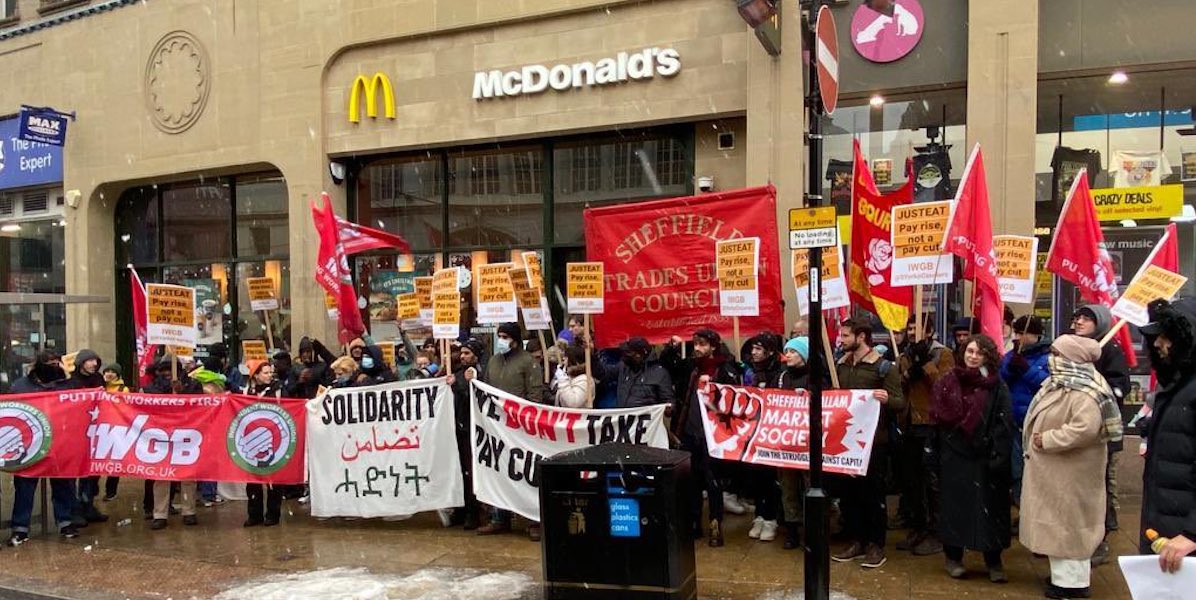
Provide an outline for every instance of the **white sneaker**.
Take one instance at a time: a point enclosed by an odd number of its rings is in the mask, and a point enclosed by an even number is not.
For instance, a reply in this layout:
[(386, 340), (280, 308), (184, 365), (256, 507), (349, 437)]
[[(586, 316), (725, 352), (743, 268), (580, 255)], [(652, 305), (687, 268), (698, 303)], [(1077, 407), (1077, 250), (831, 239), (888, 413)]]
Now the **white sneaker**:
[[(778, 526), (777, 520), (768, 520), (766, 521), (762, 521), (762, 527), (759, 536), (759, 540), (765, 542), (770, 542), (775, 539)], [(758, 516), (757, 520), (761, 520)]]
[(737, 515), (742, 515), (747, 512), (747, 508), (741, 503), (736, 495), (724, 492), (723, 497), (724, 511)]
[[(752, 539), (761, 539), (762, 531), (765, 525), (765, 520), (761, 517), (755, 517), (753, 524), (748, 533), (748, 537)], [(773, 534), (775, 537), (775, 530)]]

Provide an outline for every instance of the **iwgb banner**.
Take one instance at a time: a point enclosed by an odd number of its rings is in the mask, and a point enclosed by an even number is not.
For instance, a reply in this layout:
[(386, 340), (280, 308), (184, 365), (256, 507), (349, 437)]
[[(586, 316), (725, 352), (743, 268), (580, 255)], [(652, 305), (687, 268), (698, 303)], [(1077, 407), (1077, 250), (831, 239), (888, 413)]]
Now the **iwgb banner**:
[(734, 319), (720, 315), (718, 277), (715, 258), (715, 241), (759, 237), (758, 293), (760, 306), (759, 316), (740, 317), (741, 327), (748, 331), (780, 330), (784, 327), (781, 303), (781, 269), (775, 218), (775, 188), (768, 186), (721, 193), (588, 209), (584, 213), (588, 260), (604, 263), (605, 311), (593, 318), (598, 347), (614, 346), (632, 336), (643, 336), (653, 343), (664, 342), (677, 332), (709, 327), (730, 338)]
[(608, 443), (625, 443), (667, 448), (668, 441), (664, 423), (665, 404), (635, 409), (590, 410), (561, 408), (535, 404), (473, 379), (471, 385), (473, 475), (475, 492), (481, 502), (517, 513), (531, 520), (540, 521), (538, 466), (541, 460), (561, 452)]
[(313, 516), (385, 517), (463, 505), (463, 482), (456, 444), (453, 395), (444, 378), (401, 382), (377, 386), (331, 389), (308, 403), (308, 438), (311, 449), (309, 459), (311, 511)]
[(75, 390), (4, 397), (0, 414), (0, 462), (5, 470), (29, 477), (77, 477), (89, 475), (127, 476), (164, 480), (197, 480), (286, 484), (301, 483), (305, 480), (303, 459), (305, 452), (303, 430), (305, 415), (302, 400), (271, 400), (239, 395), (163, 395), (128, 393), (108, 393), (101, 390)]
[[(788, 468), (809, 469), (809, 396), (806, 390), (784, 390), (710, 384), (698, 390), (709, 454), (713, 458)], [(868, 470), (872, 444), (882, 405), (872, 397), (873, 390), (823, 390), (823, 458), (825, 471), (850, 475), (865, 475)]]

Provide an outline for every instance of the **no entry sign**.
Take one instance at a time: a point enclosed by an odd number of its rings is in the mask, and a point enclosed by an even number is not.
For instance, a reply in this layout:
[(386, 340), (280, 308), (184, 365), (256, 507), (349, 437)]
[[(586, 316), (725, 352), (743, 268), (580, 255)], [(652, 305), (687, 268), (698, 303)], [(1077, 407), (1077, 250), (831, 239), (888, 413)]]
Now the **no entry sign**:
[(825, 114), (830, 115), (836, 110), (839, 91), (839, 50), (835, 22), (832, 14), (827, 6), (822, 6), (819, 10), (816, 25), (815, 45), (817, 72), (821, 98)]

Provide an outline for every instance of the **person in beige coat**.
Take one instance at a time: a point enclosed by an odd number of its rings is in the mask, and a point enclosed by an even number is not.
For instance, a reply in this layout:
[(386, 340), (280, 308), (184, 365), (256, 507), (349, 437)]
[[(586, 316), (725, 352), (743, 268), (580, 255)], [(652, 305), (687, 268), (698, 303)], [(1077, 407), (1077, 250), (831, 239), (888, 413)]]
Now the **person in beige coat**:
[(1104, 475), (1107, 458), (1106, 442), (1121, 435), (1119, 418), (1111, 418), (1116, 406), (1112, 391), (1092, 365), (1100, 357), (1101, 349), (1097, 340), (1064, 334), (1052, 344), (1049, 363), (1050, 376), (1033, 399), (1026, 417), (1024, 430), (1025, 466), (1021, 510), (1020, 540), (1030, 551), (1049, 556), (1051, 576), (1044, 595), (1049, 598), (1089, 598), (1090, 557), (1104, 537)]

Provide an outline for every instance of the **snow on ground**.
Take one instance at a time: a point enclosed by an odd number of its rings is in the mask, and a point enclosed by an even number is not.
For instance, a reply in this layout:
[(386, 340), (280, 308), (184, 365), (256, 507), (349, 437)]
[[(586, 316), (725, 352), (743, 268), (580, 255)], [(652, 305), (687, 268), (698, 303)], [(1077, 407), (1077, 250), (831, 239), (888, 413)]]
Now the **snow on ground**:
[[(782, 591), (769, 592), (759, 597), (758, 600), (804, 600), (804, 591), (786, 590)], [(832, 591), (830, 595), (830, 600), (855, 600), (855, 598), (844, 593)]]
[(387, 575), (371, 573), (364, 569), (335, 568), (315, 571), (273, 576), (248, 582), (219, 594), (214, 600), (520, 600), (536, 587), (534, 580), (526, 574), (510, 572), (485, 572), (461, 569), (424, 569), (408, 575)]

